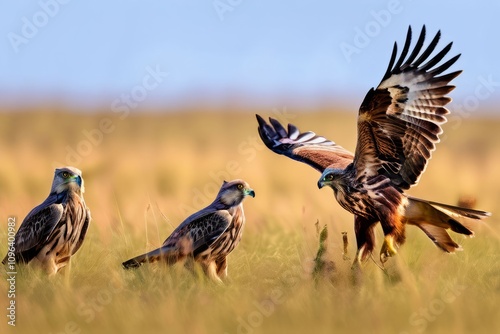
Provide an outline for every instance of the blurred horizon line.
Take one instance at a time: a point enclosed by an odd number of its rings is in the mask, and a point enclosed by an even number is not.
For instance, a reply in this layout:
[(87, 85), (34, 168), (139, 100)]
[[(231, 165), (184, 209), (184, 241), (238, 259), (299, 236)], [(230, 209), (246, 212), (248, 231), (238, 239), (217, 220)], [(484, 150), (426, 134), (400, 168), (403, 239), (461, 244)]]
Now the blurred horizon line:
[[(199, 111), (210, 112), (218, 110), (222, 112), (244, 112), (253, 110), (290, 108), (296, 112), (323, 112), (327, 109), (333, 109), (333, 112), (357, 113), (364, 96), (358, 96), (338, 93), (333, 96), (331, 91), (309, 95), (300, 95), (291, 93), (263, 96), (259, 94), (239, 93), (234, 91), (226, 94), (215, 94), (198, 90), (174, 98), (170, 97), (164, 98), (152, 97), (142, 101), (136, 101), (124, 100), (123, 94), (104, 94), (90, 98), (81, 94), (76, 94), (16, 93), (0, 92), (0, 113), (16, 112), (45, 111), (49, 109), (81, 113), (87, 113), (118, 112), (125, 109), (131, 112), (155, 112), (176, 112)], [(499, 117), (495, 101), (488, 100), (473, 108), (467, 108), (463, 98), (452, 95), (453, 100), (447, 107), (451, 113), (457, 113), (466, 114), (466, 117)]]

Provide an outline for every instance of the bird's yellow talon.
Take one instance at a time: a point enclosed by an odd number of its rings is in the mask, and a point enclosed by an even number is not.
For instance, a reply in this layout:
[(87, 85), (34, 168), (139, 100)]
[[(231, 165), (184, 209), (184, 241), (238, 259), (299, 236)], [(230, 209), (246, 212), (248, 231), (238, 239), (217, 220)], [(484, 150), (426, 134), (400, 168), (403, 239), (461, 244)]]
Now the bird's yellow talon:
[(397, 254), (397, 250), (394, 246), (394, 242), (393, 237), (389, 236), (386, 236), (384, 240), (383, 246), (382, 246), (380, 254), (380, 260), (383, 264), (384, 263), (388, 260), (388, 258), (393, 256)]

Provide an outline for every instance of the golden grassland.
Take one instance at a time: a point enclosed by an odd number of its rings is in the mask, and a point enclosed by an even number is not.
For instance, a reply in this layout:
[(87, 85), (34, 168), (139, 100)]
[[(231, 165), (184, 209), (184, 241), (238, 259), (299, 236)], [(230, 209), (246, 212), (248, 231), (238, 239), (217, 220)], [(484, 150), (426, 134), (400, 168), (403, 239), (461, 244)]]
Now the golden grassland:
[[(141, 113), (126, 115), (99, 113), (73, 113), (62, 111), (0, 113), (0, 248), (3, 253), (6, 248), (8, 217), (15, 217), (18, 227), (26, 213), (48, 195), (54, 167), (73, 164), (82, 170), (86, 186), (85, 199), (92, 212), (93, 220), (84, 245), (73, 259), (68, 284), (61, 276), (49, 280), (31, 267), (19, 267), (16, 279), (16, 328), (7, 325), (7, 280), (0, 281), (2, 317), (0, 332), (25, 333), (155, 333), (334, 333), (494, 333), (500, 328), (500, 229), (497, 206), (500, 193), (500, 121), (492, 119), (456, 119), (445, 126), (445, 135), (419, 185), (409, 192), (415, 196), (455, 205), (460, 195), (474, 195), (477, 199), (477, 207), (494, 213), (490, 219), (476, 224), (476, 237), (471, 239), (454, 234), (453, 238), (463, 245), (464, 251), (453, 255), (441, 253), (416, 227), (407, 228), (407, 241), (397, 257), (388, 262), (384, 271), (371, 259), (365, 264), (363, 276), (354, 283), (349, 261), (342, 258), (342, 231), (347, 231), (350, 239), (349, 256), (354, 257), (355, 247), (352, 217), (336, 203), (330, 189), (318, 190), (316, 184), (319, 174), (309, 167), (272, 153), (263, 146), (256, 131), (255, 112), (297, 124), (303, 130), (312, 129), (354, 151), (356, 133), (355, 114), (326, 112), (303, 113), (293, 110), (259, 110), (228, 113), (187, 111), (176, 113)], [(256, 198), (244, 201), (247, 223), (242, 243), (229, 257), (229, 280), (225, 286), (219, 286), (191, 274), (181, 266), (149, 265), (134, 271), (126, 271), (121, 268), (122, 261), (158, 246), (187, 215), (205, 206), (214, 198), (222, 179), (244, 178), (256, 190)], [(318, 247), (317, 222), (329, 230), (327, 257), (335, 263), (337, 269), (316, 279), (311, 278), (312, 264)]]

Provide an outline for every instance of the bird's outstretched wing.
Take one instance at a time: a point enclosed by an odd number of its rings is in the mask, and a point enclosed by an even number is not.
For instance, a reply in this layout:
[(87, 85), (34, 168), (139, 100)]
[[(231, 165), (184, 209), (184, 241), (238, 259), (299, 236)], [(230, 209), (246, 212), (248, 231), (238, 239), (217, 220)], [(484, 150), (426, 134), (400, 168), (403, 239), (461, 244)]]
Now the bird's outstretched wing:
[(347, 150), (331, 141), (310, 131), (301, 133), (296, 126), (288, 123), (288, 131), (275, 119), (269, 117), (270, 125), (260, 116), (256, 115), (259, 124), (258, 131), (262, 140), (269, 149), (278, 154), (281, 154), (293, 159), (307, 164), (321, 172), (328, 167), (343, 169), (353, 161), (353, 154)]
[(442, 61), (452, 47), (451, 42), (434, 56), (430, 58), (440, 39), (439, 31), (422, 53), (425, 36), (425, 25), (411, 54), (407, 57), (410, 48), (412, 31), (410, 26), (407, 34), (406, 41), (401, 54), (396, 62), (397, 44), (394, 45), (391, 59), (384, 77), (376, 89), (371, 89), (367, 94), (359, 110), (358, 121), (358, 138), (354, 161), (357, 177), (362, 181), (368, 177), (381, 174), (387, 176), (396, 187), (407, 189), (416, 183), (424, 170), (442, 131), (441, 125), (447, 121), (445, 115), (450, 113), (444, 106), (452, 100), (446, 95), (455, 88), (448, 83), (462, 72), (458, 71), (440, 75), (453, 65), (461, 55), (457, 55), (446, 61)]
[(54, 203), (49, 205), (45, 205), (46, 201), (31, 211), (24, 220), (16, 234), (15, 239), (15, 247), (16, 261), (24, 262), (28, 262), (38, 253), (39, 249), (48, 238), (63, 215), (63, 205)]

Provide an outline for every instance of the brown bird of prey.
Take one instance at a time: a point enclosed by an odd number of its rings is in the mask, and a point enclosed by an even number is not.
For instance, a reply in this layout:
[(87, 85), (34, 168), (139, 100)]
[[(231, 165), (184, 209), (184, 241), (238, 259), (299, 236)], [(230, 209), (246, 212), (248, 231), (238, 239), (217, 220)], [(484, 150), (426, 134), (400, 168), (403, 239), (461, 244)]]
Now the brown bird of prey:
[[(193, 260), (200, 264), (205, 274), (210, 278), (218, 282), (227, 277), (227, 257), (239, 243), (241, 239), (245, 220), (242, 201), (248, 196), (255, 197), (255, 193), (244, 180), (235, 180), (230, 182), (224, 181), (214, 201), (207, 207), (193, 214), (183, 221), (164, 242), (161, 247), (152, 251), (123, 262), (124, 269), (135, 268), (147, 262), (165, 261), (168, 265), (172, 265), (183, 259)], [(187, 261), (186, 265), (192, 265), (193, 261)]]
[(61, 269), (69, 264), (71, 256), (77, 252), (83, 242), (91, 219), (90, 212), (87, 208), (83, 197), (84, 189), (84, 183), (81, 171), (73, 167), (64, 167), (56, 169), (50, 193), (46, 200), (29, 212), (16, 233), (14, 241), (2, 263), (5, 264), (14, 262), (19, 263), (28, 263), (32, 261), (41, 264), (42, 268), (50, 275), (56, 274)]
[(449, 112), (445, 107), (451, 100), (446, 94), (456, 88), (448, 83), (462, 72), (460, 71), (442, 74), (457, 61), (459, 54), (446, 61), (442, 61), (451, 48), (452, 42), (430, 58), (441, 36), (439, 31), (427, 47), (423, 49), (425, 36), (425, 25), (413, 49), (409, 55), (412, 32), (409, 27), (403, 50), (396, 61), (397, 44), (395, 43), (389, 65), (378, 87), (370, 89), (360, 107), (357, 121), (358, 139), (354, 154), (331, 141), (312, 132), (301, 133), (294, 125), (289, 124), (287, 130), (275, 119), (270, 119), (270, 126), (257, 114), (259, 136), (270, 150), (305, 163), (322, 173), (318, 183), (319, 188), (326, 186), (331, 187), (339, 204), (354, 215), (354, 221), (357, 246), (356, 265), (368, 258), (374, 248), (374, 227), (380, 221), (385, 237), (380, 254), (380, 262), (385, 262), (387, 258), (397, 253), (397, 248), (405, 242), (405, 224), (417, 225), (438, 247), (447, 252), (453, 252), (461, 247), (450, 238), (446, 229), (473, 237), (473, 231), (454, 218), (461, 217), (481, 219), (490, 215), (486, 212), (451, 206), (415, 198), (403, 193), (417, 183), (429, 160), (442, 131), (441, 125), (447, 121), (446, 116)]

